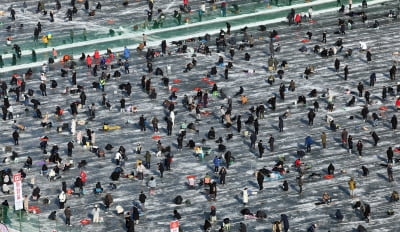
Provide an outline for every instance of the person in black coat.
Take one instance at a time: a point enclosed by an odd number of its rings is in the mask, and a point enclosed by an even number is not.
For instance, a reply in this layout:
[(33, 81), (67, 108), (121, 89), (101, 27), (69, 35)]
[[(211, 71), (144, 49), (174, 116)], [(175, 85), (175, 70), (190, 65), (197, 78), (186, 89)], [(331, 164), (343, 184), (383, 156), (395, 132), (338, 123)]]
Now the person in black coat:
[(386, 154), (387, 152), (387, 162), (389, 163), (393, 163), (393, 157), (394, 153), (393, 152), (392, 147), (390, 147), (388, 148)]
[(240, 222), (239, 227), (239, 232), (247, 232), (247, 228), (245, 224), (242, 222)]
[(334, 175), (335, 168), (331, 162), (328, 167), (328, 175)]
[(227, 168), (229, 169), (229, 167), (231, 160), (232, 156), (230, 151), (227, 151), (224, 156)]
[(146, 198), (147, 198), (145, 194), (144, 194), (142, 190), (139, 196), (139, 200), (141, 204), (143, 210), (144, 210)]
[(259, 132), (259, 123), (257, 118), (256, 118), (253, 123), (254, 127), (254, 132), (257, 136)]
[(215, 139), (215, 131), (213, 127), (211, 127), (207, 135), (208, 139)]
[(284, 125), (282, 116), (279, 116), (279, 123), (278, 121), (279, 132), (283, 132), (283, 129)]
[(125, 105), (126, 107), (125, 103), (125, 99), (123, 98), (121, 98), (120, 103), (120, 112), (124, 112), (125, 110)]
[(289, 188), (288, 184), (289, 183), (285, 180), (282, 185), (282, 186), (283, 191), (288, 191), (289, 190), (288, 186)]
[(259, 154), (259, 158), (262, 158), (264, 151), (264, 147), (262, 143), (262, 140), (259, 140), (258, 145)]
[(70, 141), (69, 143), (68, 141), (67, 148), (67, 153), (70, 158), (72, 155), (72, 151), (74, 147), (74, 145), (72, 141)]
[(133, 208), (132, 213), (133, 219), (136, 225), (137, 224), (139, 223), (139, 215), (140, 217), (138, 209), (136, 205), (134, 205)]
[(394, 114), (391, 119), (392, 130), (396, 130), (397, 128), (397, 123), (398, 123), (396, 115)]
[(336, 73), (340, 72), (339, 71), (340, 65), (340, 60), (336, 58), (334, 62), (334, 65)]
[(127, 93), (128, 96), (131, 96), (132, 91), (132, 87), (130, 83), (128, 82), (125, 87), (125, 89)]
[(342, 214), (340, 209), (337, 209), (336, 214), (335, 212), (335, 216), (338, 221), (342, 221), (344, 217), (343, 214)]
[(242, 125), (241, 119), (241, 115), (238, 115), (237, 120), (236, 124), (237, 122), (237, 130), (240, 134)]
[(142, 114), (139, 119), (139, 126), (141, 131), (146, 131), (145, 120), (146, 120)]
[(288, 216), (285, 214), (281, 214), (281, 219), (280, 221), (283, 225), (283, 232), (287, 232), (289, 229), (289, 225)]
[(376, 147), (378, 143), (378, 142), (380, 139), (378, 135), (377, 135), (375, 131), (371, 132), (371, 135), (374, 141), (374, 146)]
[(17, 130), (15, 130), (12, 135), (14, 142), (15, 145), (19, 145), (19, 134)]
[(310, 108), (308, 115), (308, 125), (311, 126), (313, 125), (313, 123), (315, 116), (315, 112), (311, 109)]
[(178, 211), (176, 209), (173, 211), (174, 217), (175, 220), (180, 220), (182, 218)]
[(39, 87), (41, 92), (42, 96), (47, 96), (46, 89), (46, 84), (43, 82), (42, 82)]
[(253, 149), (255, 148), (255, 144), (257, 139), (257, 135), (254, 133), (252, 133), (250, 137), (250, 148)]
[(366, 122), (369, 111), (368, 107), (366, 106), (364, 106), (361, 112), (362, 117), (365, 122)]
[(86, 99), (86, 95), (84, 91), (83, 90), (80, 94), (81, 105), (83, 105), (81, 106), (85, 105)]
[(259, 190), (263, 190), (264, 175), (263, 175), (261, 171), (258, 171), (257, 174), (257, 182), (259, 186)]
[(125, 222), (126, 224), (127, 232), (133, 232), (135, 231), (134, 227), (135, 223), (134, 222), (131, 218), (130, 216), (126, 218), (126, 222)]
[(271, 134), (268, 142), (270, 146), (270, 151), (273, 152), (274, 150), (274, 138)]
[(76, 115), (78, 114), (77, 105), (78, 104), (74, 102), (70, 104), (71, 112), (71, 114), (75, 116)]

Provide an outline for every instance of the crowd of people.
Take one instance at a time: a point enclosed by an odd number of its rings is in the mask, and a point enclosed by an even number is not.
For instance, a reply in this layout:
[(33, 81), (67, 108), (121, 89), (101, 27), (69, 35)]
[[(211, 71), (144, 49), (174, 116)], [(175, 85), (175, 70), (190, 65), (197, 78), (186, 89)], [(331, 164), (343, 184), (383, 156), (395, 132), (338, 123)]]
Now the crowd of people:
[[(281, 47), (285, 47), (285, 40), (280, 40), (278, 31), (271, 29), (265, 41), (257, 43), (250, 28), (244, 27), (237, 32), (231, 31), (230, 22), (225, 27), (216, 35), (207, 34), (199, 40), (198, 46), (193, 45), (193, 39), (173, 43), (168, 49), (165, 41), (160, 41), (160, 48), (148, 46), (146, 33), (137, 53), (143, 60), (138, 59), (126, 46), (120, 54), (108, 49), (104, 55), (97, 50), (91, 55), (82, 53), (80, 60), (76, 61), (66, 57), (61, 65), (61, 77), (54, 78), (56, 64), (50, 62), (35, 70), (29, 69), (26, 73), (13, 75), (9, 84), (4, 79), (1, 84), (2, 108), (3, 121), (10, 121), (12, 146), (6, 146), (6, 156), (3, 160), (5, 167), (1, 172), (1, 189), (6, 199), (2, 205), (4, 213), (8, 211), (11, 190), (13, 167), (20, 165), (14, 160), (27, 159), (18, 171), (32, 192), (24, 197), (24, 211), (33, 213), (30, 204), (57, 204), (58, 210), (50, 213), (49, 220), (55, 220), (57, 212), (62, 212), (66, 225), (72, 225), (71, 217), (81, 209), (68, 205), (67, 201), (73, 194), (87, 199), (87, 194), (101, 195), (102, 202), (93, 202), (92, 223), (104, 222), (102, 215), (109, 212), (111, 207), (115, 207), (117, 215), (124, 215), (126, 231), (135, 231), (141, 218), (149, 209), (148, 202), (157, 199), (158, 185), (165, 178), (164, 170), (170, 176), (174, 173), (193, 174), (188, 170), (180, 170), (179, 164), (173, 164), (174, 158), (182, 153), (194, 154), (198, 160), (206, 160), (212, 167), (200, 178), (199, 183), (194, 182), (194, 177), (188, 178), (189, 189), (204, 189), (205, 200), (213, 204), (204, 221), (204, 230), (230, 231), (235, 217), (220, 218), (223, 205), (217, 209), (216, 204), (219, 189), (230, 185), (228, 177), (240, 169), (235, 162), (242, 159), (230, 141), (244, 141), (242, 151), (248, 149), (253, 156), (245, 159), (253, 159), (265, 167), (256, 170), (252, 181), (258, 185), (258, 192), (270, 191), (265, 187), (265, 181), (281, 181), (282, 185), (280, 189), (283, 193), (293, 189), (301, 195), (308, 194), (307, 184), (316, 178), (335, 178), (335, 165), (330, 163), (325, 174), (319, 172), (308, 164), (310, 154), (314, 154), (318, 143), (322, 154), (332, 146), (351, 154), (356, 148), (358, 157), (365, 157), (365, 138), (336, 123), (344, 121), (330, 114), (339, 108), (361, 106), (360, 117), (355, 116), (350, 120), (359, 121), (363, 130), (368, 131), (374, 149), (386, 150), (387, 157), (381, 165), (386, 168), (388, 182), (395, 181), (393, 170), (398, 160), (393, 155), (399, 148), (383, 148), (379, 131), (386, 130), (397, 131), (397, 112), (387, 105), (400, 109), (400, 99), (395, 97), (400, 91), (400, 85), (395, 82), (397, 73), (396, 63), (387, 62), (387, 79), (378, 82), (384, 82), (379, 97), (375, 86), (377, 82), (377, 72), (372, 72), (366, 80), (358, 80), (351, 90), (339, 95), (330, 87), (323, 90), (315, 87), (307, 94), (293, 79), (286, 88), (284, 79), (293, 71), (285, 58), (280, 56)], [(299, 49), (302, 54), (312, 49), (317, 58), (333, 57), (333, 69), (328, 71), (338, 75), (343, 70), (344, 74), (343, 83), (349, 82), (353, 76), (347, 60), (357, 49), (365, 59), (365, 68), (374, 62), (374, 51), (363, 42), (358, 47), (346, 46), (346, 31), (352, 30), (355, 14), (350, 0), (347, 8), (342, 4), (338, 14), (338, 31), (331, 36), (328, 32), (308, 29), (304, 36), (315, 43), (313, 49), (306, 44)], [(235, 94), (227, 95), (222, 87), (239, 74), (249, 78), (265, 71), (251, 67), (238, 71), (236, 66), (253, 60), (253, 53), (264, 46), (269, 48), (265, 61), (270, 76), (266, 82), (279, 93), (265, 99), (253, 99), (254, 93), (243, 84)], [(190, 63), (178, 64), (182, 71), (175, 75), (194, 75), (204, 71), (196, 69), (207, 63), (208, 72), (202, 81), (212, 82), (212, 89), (198, 88), (192, 97), (187, 91), (183, 95), (169, 83), (168, 69), (152, 68), (169, 59), (168, 54), (187, 54), (191, 45), (198, 56), (190, 57)], [(292, 163), (290, 157), (276, 156), (280, 149), (276, 144), (276, 136), (283, 140), (292, 118), (303, 113), (307, 115), (307, 128), (316, 127), (315, 119), (325, 112), (324, 130), (303, 136), (304, 146), (294, 147), (296, 161)], [(121, 144), (104, 138), (112, 130), (128, 130), (120, 125), (109, 125), (103, 113), (108, 111), (114, 116), (122, 118), (124, 114), (131, 114), (135, 120), (128, 120), (125, 124), (139, 130), (130, 133), (144, 135), (151, 134), (156, 142), (142, 141), (131, 151), (126, 148), (128, 144)], [(112, 152), (112, 163), (116, 166), (110, 174), (110, 180), (94, 181), (87, 174), (90, 169), (85, 159), (75, 162), (82, 153), (89, 151), (100, 159)], [(127, 206), (115, 203), (114, 195), (120, 185), (126, 185), (119, 178), (139, 180), (130, 184), (135, 188), (141, 189), (147, 185), (148, 193), (141, 190), (136, 202), (126, 210)], [(253, 215), (248, 209), (252, 199), (261, 195), (247, 184), (239, 189), (243, 208), (240, 212), (248, 219), (254, 218), (265, 219), (267, 215), (262, 208)], [(350, 199), (358, 199), (353, 206), (368, 223), (371, 219), (371, 205), (355, 193), (359, 185), (355, 176), (349, 176), (348, 186)], [(31, 143), (26, 132), (31, 127), (43, 127), (45, 132), (37, 143), (41, 151), (26, 157), (19, 155)], [(139, 101), (133, 102), (132, 97), (136, 90), (148, 97), (155, 106), (163, 105), (165, 115), (154, 114), (150, 108), (137, 114), (138, 109), (147, 108)], [(283, 211), (281, 215), (268, 215), (275, 220), (270, 224), (274, 232), (289, 231), (289, 217), (296, 217)], [(290, 26), (294, 23), (301, 27), (301, 23), (311, 23), (315, 18), (311, 7), (307, 15), (291, 10), (287, 18)], [(65, 88), (61, 95), (68, 102), (63, 105), (40, 105), (57, 94), (46, 89), (50, 81), (51, 89)], [(50, 201), (50, 193), (43, 193), (38, 183), (48, 180), (44, 187), (58, 188), (56, 183), (61, 182), (55, 203)], [(58, 144), (48, 145), (55, 133), (65, 133), (69, 135), (62, 141), (67, 153), (65, 158)], [(316, 204), (331, 205), (335, 202), (334, 194), (325, 190), (316, 200)], [(311, 64), (305, 64), (304, 81), (311, 81), (318, 70)], [(293, 113), (286, 103), (295, 94), (299, 96), (295, 98), (295, 107), (306, 106), (304, 111)], [(114, 107), (110, 86), (117, 84), (122, 96)], [(279, 113), (276, 130), (266, 129), (266, 119)], [(171, 220), (182, 221), (184, 230), (185, 216), (175, 208), (171, 212)], [(76, 11), (75, 1), (71, 1), (67, 16), (70, 21)], [(248, 232), (246, 220), (235, 223), (239, 231)], [(175, 15), (180, 24), (179, 13), (191, 10), (186, 1)], [(39, 124), (26, 125), (23, 118), (32, 116)], [(42, 0), (38, 2), (37, 13), (47, 14)], [(362, 178), (368, 178), (369, 169), (364, 165), (358, 167), (362, 172)], [(34, 30), (34, 40), (38, 39), (42, 26), (39, 22)], [(149, 1), (148, 22), (152, 22), (153, 1)], [(335, 216), (339, 222), (344, 220), (343, 210), (337, 209)], [(215, 107), (215, 119), (212, 123), (204, 123)], [(103, 121), (100, 132), (90, 128), (97, 121)], [(317, 231), (317, 221), (307, 225), (309, 232)], [(398, 202), (398, 193), (394, 190), (389, 197), (392, 202)], [(77, 166), (80, 175), (74, 179), (69, 172)], [(217, 52), (216, 62), (210, 65), (204, 58), (212, 57)], [(367, 4), (362, 3), (362, 21), (365, 22)], [(90, 9), (86, 0), (84, 6), (91, 17), (96, 12)], [(326, 142), (337, 136), (340, 140), (340, 145)], [(16, 58), (21, 55), (21, 47), (14, 45)], [(387, 112), (391, 113), (389, 129), (382, 121), (388, 120)], [(265, 157), (275, 164), (270, 167), (264, 165)], [(174, 199), (176, 205), (183, 204), (182, 196)], [(134, 70), (136, 62), (140, 62), (143, 71)], [(169, 88), (168, 96), (163, 99), (163, 87)], [(378, 108), (373, 99), (378, 98), (383, 108)], [(322, 40), (314, 41), (312, 34), (321, 36)], [(295, 172), (297, 176), (285, 178), (289, 172)], [(11, 20), (19, 15), (12, 9)], [(159, 86), (154, 76), (162, 76)], [(217, 74), (222, 68), (224, 73), (220, 79)], [(57, 0), (56, 9), (61, 10), (61, 3)], [(83, 81), (83, 77), (91, 78), (94, 82)], [(40, 171), (32, 165), (40, 162)], [(379, 28), (378, 18), (372, 27)], [(57, 57), (57, 51), (53, 49), (52, 58)], [(208, 130), (203, 137), (200, 128)], [(103, 188), (104, 182), (110, 182), (107, 188)], [(295, 183), (298, 187), (289, 187), (289, 183)], [(131, 162), (130, 156), (136, 158), (137, 162)], [(100, 1), (95, 8), (102, 9)], [(357, 229), (362, 232), (364, 227), (360, 225)], [(98, 90), (89, 94), (88, 89)], [(324, 101), (327, 107), (319, 107)], [(184, 203), (190, 206), (190, 198)], [(332, 66), (330, 59), (325, 65)], [(118, 151), (113, 151), (114, 145), (118, 147)], [(106, 163), (101, 160), (89, 162)], [(324, 48), (327, 44), (332, 47), (328, 49)], [(64, 87), (59, 84), (69, 82)], [(118, 107), (117, 113), (111, 110)], [(68, 81), (60, 79), (70, 77)], [(352, 96), (349, 101), (343, 99)], [(240, 43), (235, 42), (240, 36)], [(343, 167), (341, 174), (346, 174)], [(369, 88), (363, 86), (368, 82)], [(259, 31), (266, 29), (260, 26)]]

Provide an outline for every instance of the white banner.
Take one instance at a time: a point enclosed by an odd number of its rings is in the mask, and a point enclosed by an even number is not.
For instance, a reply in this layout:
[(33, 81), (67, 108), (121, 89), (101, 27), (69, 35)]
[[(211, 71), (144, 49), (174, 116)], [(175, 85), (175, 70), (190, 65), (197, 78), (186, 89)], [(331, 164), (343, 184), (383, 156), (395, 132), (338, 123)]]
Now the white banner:
[(23, 209), (23, 203), (22, 188), (21, 177), (21, 173), (17, 173), (13, 175), (14, 192), (15, 210), (18, 210)]

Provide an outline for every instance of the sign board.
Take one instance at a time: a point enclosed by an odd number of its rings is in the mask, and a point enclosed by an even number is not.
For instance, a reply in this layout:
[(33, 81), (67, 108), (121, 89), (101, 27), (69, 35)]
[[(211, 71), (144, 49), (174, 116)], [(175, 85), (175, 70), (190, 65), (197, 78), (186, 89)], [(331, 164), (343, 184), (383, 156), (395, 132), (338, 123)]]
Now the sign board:
[(21, 173), (17, 173), (13, 175), (14, 192), (15, 210), (17, 210), (23, 209), (23, 199), (22, 192)]
[(173, 221), (171, 221), (170, 224), (170, 232), (179, 232), (179, 221), (177, 220)]

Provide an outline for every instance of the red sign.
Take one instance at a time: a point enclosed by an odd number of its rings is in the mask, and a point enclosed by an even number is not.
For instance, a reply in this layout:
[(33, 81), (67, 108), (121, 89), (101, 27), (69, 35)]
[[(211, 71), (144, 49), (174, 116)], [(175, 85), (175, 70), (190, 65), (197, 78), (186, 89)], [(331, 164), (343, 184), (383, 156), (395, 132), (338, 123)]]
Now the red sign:
[(173, 221), (171, 221), (170, 224), (170, 232), (179, 232), (179, 221), (177, 220)]

